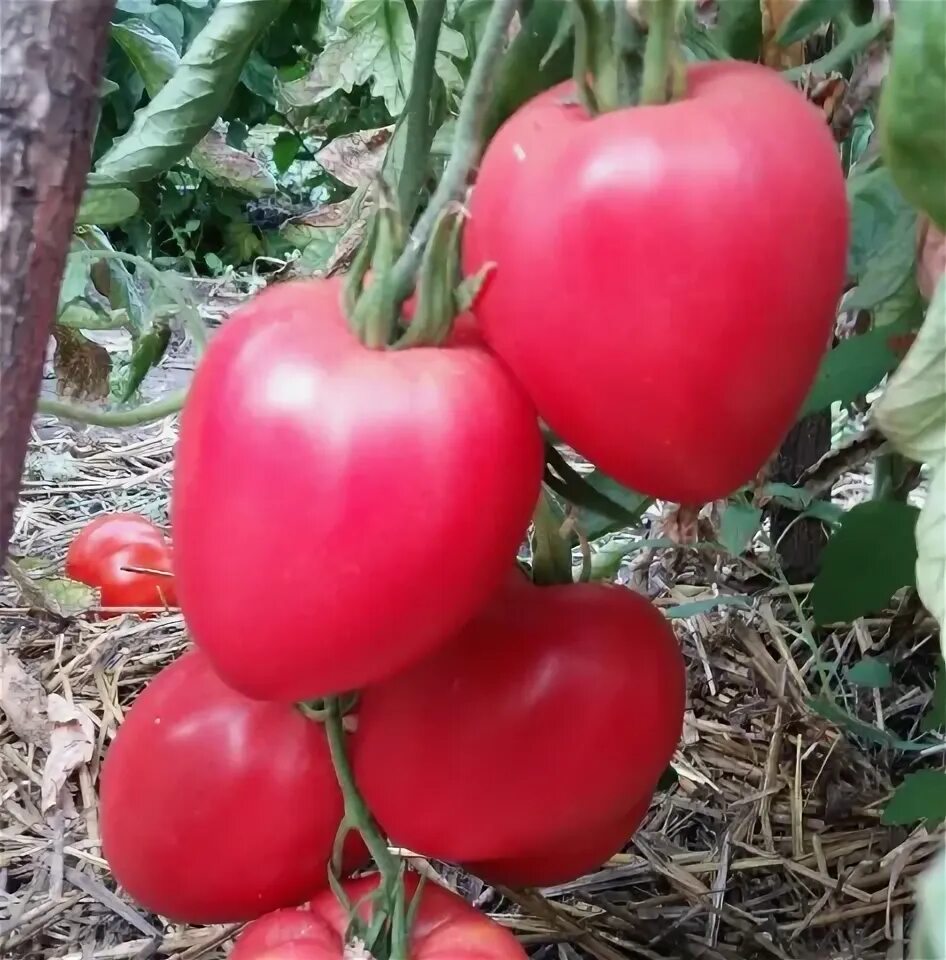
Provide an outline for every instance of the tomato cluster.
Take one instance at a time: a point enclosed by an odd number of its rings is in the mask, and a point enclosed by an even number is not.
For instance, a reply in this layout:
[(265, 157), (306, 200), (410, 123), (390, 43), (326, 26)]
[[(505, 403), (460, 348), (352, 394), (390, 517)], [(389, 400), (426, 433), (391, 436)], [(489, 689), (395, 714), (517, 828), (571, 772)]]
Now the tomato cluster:
[[(352, 789), (391, 843), (462, 866), (493, 883), (526, 886), (558, 884), (594, 869), (623, 847), (642, 819), (680, 736), (685, 702), (685, 665), (669, 623), (649, 601), (624, 587), (598, 583), (534, 585), (513, 562), (540, 494), (544, 458), (539, 416), (579, 451), (648, 495), (692, 503), (725, 494), (758, 472), (792, 422), (827, 341), (843, 274), (846, 230), (844, 189), (830, 137), (803, 98), (763, 68), (726, 64), (691, 68), (687, 97), (667, 107), (620, 110), (590, 120), (567, 86), (539, 96), (506, 123), (484, 156), (465, 234), (464, 260), (469, 271), (496, 264), (484, 295), (443, 346), (372, 350), (353, 332), (339, 281), (317, 280), (274, 286), (243, 307), (213, 340), (196, 374), (182, 419), (172, 502), (176, 588), (196, 648), (162, 671), (136, 701), (106, 756), (101, 782), (103, 847), (117, 879), (143, 904), (179, 921), (255, 921), (236, 944), (233, 960), (339, 960), (352, 924), (371, 921), (375, 892), (392, 888), (376, 845), (381, 873), (326, 890), (329, 870), (346, 877), (369, 859), (358, 837), (332, 853), (352, 819)], [(525, 955), (512, 937), (449, 893), (406, 877), (404, 893), (416, 898), (411, 960), (511, 960)], [(342, 763), (319, 719), (356, 692)], [(794, 348), (780, 354), (780, 376), (760, 392), (749, 377), (787, 335)]]

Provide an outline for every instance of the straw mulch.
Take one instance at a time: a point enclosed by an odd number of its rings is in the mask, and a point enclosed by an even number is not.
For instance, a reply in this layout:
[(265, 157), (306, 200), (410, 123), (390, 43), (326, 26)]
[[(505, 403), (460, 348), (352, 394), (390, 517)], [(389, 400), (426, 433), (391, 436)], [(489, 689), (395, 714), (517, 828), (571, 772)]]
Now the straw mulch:
[[(721, 592), (747, 596), (746, 608), (729, 607), (673, 621), (688, 661), (690, 700), (683, 742), (675, 760), (678, 783), (656, 797), (648, 819), (627, 849), (598, 873), (543, 893), (492, 890), (444, 865), (415, 861), (421, 871), (434, 871), (516, 932), (534, 958), (553, 960), (644, 958), (855, 957), (894, 960), (905, 955), (914, 880), (942, 840), (942, 832), (882, 826), (879, 816), (892, 789), (914, 765), (943, 762), (939, 747), (926, 758), (843, 733), (807, 705), (820, 683), (816, 660), (797, 613), (808, 587), (785, 588), (757, 574), (769, 561), (758, 543), (752, 564), (720, 559), (715, 553), (671, 550), (633, 556), (621, 574), (668, 607)], [(117, 891), (101, 855), (95, 790), (103, 752), (129, 706), (148, 679), (183, 650), (188, 640), (182, 618), (174, 611), (144, 622), (129, 614), (106, 620), (60, 619), (30, 610), (8, 579), (0, 589), (4, 663), (13, 655), (41, 685), (35, 712), (41, 722), (18, 734), (0, 710), (0, 957), (75, 960), (222, 960), (234, 927), (181, 927), (146, 913)], [(138, 510), (166, 523), (176, 421), (123, 432), (71, 427), (38, 417), (13, 545), (15, 554), (61, 563), (68, 541), (90, 516), (105, 510)], [(881, 692), (841, 683), (839, 703), (850, 716), (901, 738), (918, 737), (918, 723), (929, 701), (936, 638), (931, 620), (906, 600), (885, 616), (844, 625), (814, 635), (821, 661), (850, 664), (867, 651), (890, 653), (895, 683)], [(91, 717), (91, 758), (78, 764), (52, 806), (44, 810), (42, 792), (47, 753), (41, 714), (44, 698), (56, 694)], [(867, 478), (854, 474), (839, 485), (842, 497), (863, 497)], [(593, 785), (575, 784), (576, 804)]]

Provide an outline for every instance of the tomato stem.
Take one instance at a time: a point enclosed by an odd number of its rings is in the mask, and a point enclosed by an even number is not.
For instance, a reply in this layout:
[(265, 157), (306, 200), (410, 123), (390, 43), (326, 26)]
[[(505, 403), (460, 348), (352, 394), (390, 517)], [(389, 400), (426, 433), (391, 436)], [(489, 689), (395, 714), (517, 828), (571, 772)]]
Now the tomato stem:
[(39, 413), (86, 424), (108, 427), (124, 427), (140, 425), (156, 421), (175, 414), (183, 408), (187, 390), (179, 390), (168, 394), (160, 400), (127, 410), (102, 410), (61, 401), (42, 398), (38, 401), (37, 408)]
[(677, 11), (676, 0), (648, 0), (648, 33), (644, 56), (640, 104), (656, 105), (666, 103), (670, 96), (674, 66), (674, 54), (676, 15)]

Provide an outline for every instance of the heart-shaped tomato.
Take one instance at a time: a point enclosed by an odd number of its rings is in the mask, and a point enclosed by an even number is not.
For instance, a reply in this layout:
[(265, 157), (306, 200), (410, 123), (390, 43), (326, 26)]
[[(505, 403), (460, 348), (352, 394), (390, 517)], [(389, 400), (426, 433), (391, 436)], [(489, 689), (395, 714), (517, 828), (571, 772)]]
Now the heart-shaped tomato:
[(684, 665), (669, 623), (645, 598), (622, 587), (598, 584), (533, 587), (509, 577), (493, 601), (449, 644), (403, 672), (362, 691), (354, 763), (357, 782), (370, 808), (395, 842), (426, 855), (449, 861), (465, 862), (533, 855), (561, 837), (576, 837), (588, 823), (614, 823), (651, 790), (671, 758), (681, 731), (685, 699)]
[(652, 799), (649, 793), (634, 803), (630, 811), (617, 820), (600, 823), (586, 823), (574, 834), (561, 838), (530, 854), (464, 864), (465, 868), (488, 883), (516, 887), (546, 887), (569, 882), (595, 870), (623, 848), (644, 819)]
[(175, 569), (180, 604), (196, 643), (210, 656), (223, 679), (247, 695), (267, 699), (299, 700), (357, 688), (388, 674), (430, 651), (465, 623), (499, 585), (522, 538), (537, 499), (542, 469), (542, 442), (533, 409), (500, 362), (483, 349), (468, 347), (371, 350), (354, 338), (343, 315), (337, 281), (309, 281), (274, 286), (237, 313), (212, 342), (196, 374), (184, 412), (176, 462), (172, 515), (176, 538)]
[(527, 102), (499, 131), (483, 157), (464, 234), (464, 266), (468, 274), (493, 261), (496, 266), (474, 308), (486, 339), (530, 393), (540, 415), (556, 433), (618, 481), (651, 496), (694, 505), (723, 496), (754, 477), (789, 430), (827, 347), (845, 274), (848, 208), (837, 148), (822, 115), (773, 71), (753, 64), (730, 62), (690, 66), (685, 97), (668, 105), (624, 109), (588, 118), (568, 83)]

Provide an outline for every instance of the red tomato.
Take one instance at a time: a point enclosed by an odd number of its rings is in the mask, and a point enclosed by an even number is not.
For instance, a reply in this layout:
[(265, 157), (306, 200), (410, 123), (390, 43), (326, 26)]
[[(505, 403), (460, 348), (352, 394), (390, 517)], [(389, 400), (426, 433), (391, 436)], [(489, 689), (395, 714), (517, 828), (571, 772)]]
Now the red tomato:
[(534, 588), (509, 578), (504, 589), (450, 644), (396, 676), (361, 692), (358, 741), (353, 755), (357, 781), (369, 806), (394, 842), (434, 858), (458, 862), (513, 858), (545, 850), (558, 838), (578, 835), (586, 824), (616, 822), (653, 787), (672, 756), (681, 731), (685, 699), (684, 665), (674, 634), (665, 619), (645, 598), (623, 588), (598, 583)]
[(128, 513), (116, 513), (98, 517), (82, 529), (69, 546), (65, 563), (65, 573), (70, 578), (99, 588), (102, 607), (137, 606), (175, 606), (177, 601), (173, 577), (157, 573), (140, 573), (125, 569), (131, 567), (171, 572), (171, 549), (166, 537), (152, 522), (140, 515)]
[(161, 672), (137, 699), (107, 751), (101, 777), (100, 804), (103, 851), (118, 882), (146, 908), (180, 922), (209, 923), (248, 920), (275, 908), (298, 904), (327, 884), (327, 864), (344, 809), (322, 728), (293, 707), (250, 700), (224, 686), (200, 651), (190, 651)]
[[(423, 888), (409, 943), (409, 960), (526, 960), (525, 952), (510, 932), (475, 909), (455, 894), (429, 882)], [(344, 938), (349, 922), (348, 914), (331, 891), (324, 891), (302, 909), (277, 911), (251, 924), (240, 936), (230, 956), (230, 960), (342, 960), (344, 954)], [(377, 874), (345, 883), (344, 888), (352, 904), (364, 900), (378, 884)], [(409, 899), (418, 887), (417, 875), (407, 874), (404, 888)], [(358, 914), (366, 919), (370, 919), (370, 906), (363, 901)]]
[(488, 883), (516, 887), (545, 887), (569, 882), (594, 871), (622, 849), (640, 825), (646, 814), (653, 796), (649, 793), (634, 803), (633, 808), (616, 821), (599, 824), (585, 823), (577, 834), (562, 838), (531, 854), (464, 864), (465, 868)]
[[(464, 267), (471, 274), (489, 260), (497, 264), (477, 302), (476, 315), (487, 341), (522, 383), (550, 428), (618, 481), (651, 496), (694, 505), (722, 497), (754, 477), (791, 427), (828, 345), (846, 268), (847, 204), (838, 151), (823, 116), (774, 72), (758, 65), (727, 62), (690, 66), (686, 97), (669, 105), (618, 110), (591, 119), (578, 105), (572, 84), (560, 85), (529, 102), (502, 127), (486, 151), (472, 195), (464, 239)], [(759, 379), (775, 362), (775, 375)]]
[(350, 333), (340, 306), (340, 285), (335, 281), (311, 281), (273, 286), (240, 311), (213, 340), (196, 374), (184, 412), (177, 454), (172, 510), (176, 540), (175, 568), (181, 605), (193, 637), (228, 683), (252, 697), (291, 701), (359, 688), (400, 668), (435, 648), (466, 622), (498, 587), (523, 536), (538, 495), (544, 457), (535, 413), (501, 364), (481, 348), (419, 348), (397, 351), (367, 349)]

